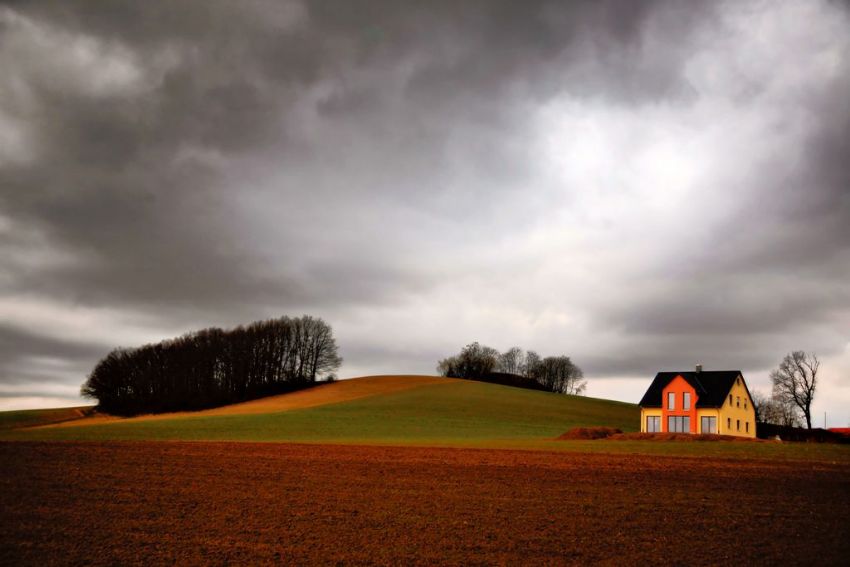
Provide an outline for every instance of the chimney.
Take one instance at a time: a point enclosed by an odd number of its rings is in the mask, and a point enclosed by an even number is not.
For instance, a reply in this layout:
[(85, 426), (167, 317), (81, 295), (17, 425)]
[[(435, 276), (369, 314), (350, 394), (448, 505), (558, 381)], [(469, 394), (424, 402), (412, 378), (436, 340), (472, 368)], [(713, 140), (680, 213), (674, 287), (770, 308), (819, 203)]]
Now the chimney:
[(702, 364), (697, 364), (695, 368), (696, 373), (698, 373), (702, 372)]

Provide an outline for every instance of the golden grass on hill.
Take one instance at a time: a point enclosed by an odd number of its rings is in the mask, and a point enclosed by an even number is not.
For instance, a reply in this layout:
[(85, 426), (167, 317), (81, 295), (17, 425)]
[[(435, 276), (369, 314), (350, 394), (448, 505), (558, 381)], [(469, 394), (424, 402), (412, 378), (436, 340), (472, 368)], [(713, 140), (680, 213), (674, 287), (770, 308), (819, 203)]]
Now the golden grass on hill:
[(210, 417), (214, 416), (264, 414), (289, 411), (351, 401), (378, 395), (389, 394), (429, 385), (454, 383), (460, 380), (433, 376), (411, 375), (391, 375), (387, 376), (372, 376), (343, 380), (327, 384), (322, 384), (308, 389), (210, 409), (192, 412), (178, 412), (142, 415), (126, 418), (103, 414), (99, 414), (59, 423), (38, 426), (39, 428), (76, 427), (118, 422), (127, 423), (158, 420), (167, 420), (184, 417)]

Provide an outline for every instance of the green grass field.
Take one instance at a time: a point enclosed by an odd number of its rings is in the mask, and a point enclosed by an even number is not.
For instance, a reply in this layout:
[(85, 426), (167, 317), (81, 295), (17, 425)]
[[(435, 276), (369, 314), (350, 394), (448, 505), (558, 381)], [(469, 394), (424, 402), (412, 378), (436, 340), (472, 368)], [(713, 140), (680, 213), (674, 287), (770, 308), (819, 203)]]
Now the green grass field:
[[(193, 416), (165, 420), (111, 423), (76, 427), (5, 431), (0, 434), (3, 438), (57, 440), (216, 440), (239, 441), (433, 443), (549, 439), (575, 426), (607, 425), (633, 431), (638, 423), (639, 409), (631, 404), (588, 398), (560, 395), (476, 382), (454, 382), (420, 387), (411, 390), (311, 408), (253, 415)], [(27, 412), (14, 412), (21, 418)]]
[(379, 394), (360, 399), (308, 408), (258, 414), (189, 416), (146, 421), (121, 421), (94, 425), (35, 429), (26, 428), (37, 423), (66, 420), (69, 410), (43, 410), (0, 413), (0, 440), (81, 440), (85, 441), (146, 440), (284, 442), (444, 446), (619, 453), (635, 453), (726, 458), (758, 458), (850, 462), (850, 446), (732, 442), (671, 442), (602, 440), (596, 441), (555, 441), (556, 437), (574, 427), (609, 426), (628, 432), (639, 428), (639, 408), (633, 404), (583, 397), (567, 396), (476, 382), (457, 381), (440, 384), (430, 384), (399, 392)]

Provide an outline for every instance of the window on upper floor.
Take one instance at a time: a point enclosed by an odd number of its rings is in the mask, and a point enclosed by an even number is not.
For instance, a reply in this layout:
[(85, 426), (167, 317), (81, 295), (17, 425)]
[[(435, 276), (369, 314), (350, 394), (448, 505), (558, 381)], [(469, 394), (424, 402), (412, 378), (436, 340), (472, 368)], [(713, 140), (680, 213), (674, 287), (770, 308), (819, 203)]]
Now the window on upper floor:
[(740, 420), (736, 420), (736, 427), (737, 431), (740, 431)]
[(729, 398), (729, 404), (732, 405), (733, 403), (733, 397), (730, 393)]
[(736, 407), (740, 407), (740, 397), (736, 397)]
[(669, 392), (668, 395), (668, 401), (667, 406), (668, 410), (675, 410), (675, 393), (673, 392)]
[(746, 397), (744, 400), (744, 408), (747, 409), (748, 407), (747, 402), (748, 404), (747, 399)]
[(683, 400), (682, 409), (685, 410), (689, 410), (691, 406), (691, 395), (689, 392), (685, 392), (684, 394), (683, 392)]

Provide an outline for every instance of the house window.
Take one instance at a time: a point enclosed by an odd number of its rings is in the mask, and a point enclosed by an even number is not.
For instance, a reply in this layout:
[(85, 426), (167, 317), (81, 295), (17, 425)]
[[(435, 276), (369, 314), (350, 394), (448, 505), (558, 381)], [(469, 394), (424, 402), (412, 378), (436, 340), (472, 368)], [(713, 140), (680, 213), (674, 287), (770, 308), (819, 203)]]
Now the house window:
[(689, 410), (690, 408), (690, 399), (691, 395), (689, 392), (685, 392), (684, 394), (683, 392), (683, 404), (682, 409), (685, 410)]
[(669, 392), (668, 395), (668, 410), (674, 410), (675, 408), (675, 393), (673, 392)]
[(727, 418), (727, 431), (730, 430), (731, 430), (731, 418)]
[(717, 434), (717, 418), (712, 416), (702, 416), (701, 419), (701, 428), (700, 432), (703, 434)]
[(749, 422), (746, 422), (745, 425), (745, 429), (748, 434), (749, 431)]
[(646, 432), (651, 433), (656, 433), (660, 432), (660, 422), (661, 416), (647, 416), (646, 421)]
[(668, 416), (668, 432), (681, 433), (690, 433), (690, 420), (689, 416)]
[(729, 402), (731, 406), (733, 403), (733, 397), (730, 393), (729, 398)]
[(736, 397), (736, 407), (740, 407), (740, 397)]
[(747, 400), (745, 397), (744, 402), (744, 408), (747, 409)]
[(740, 420), (736, 420), (736, 425), (737, 431), (740, 431)]

